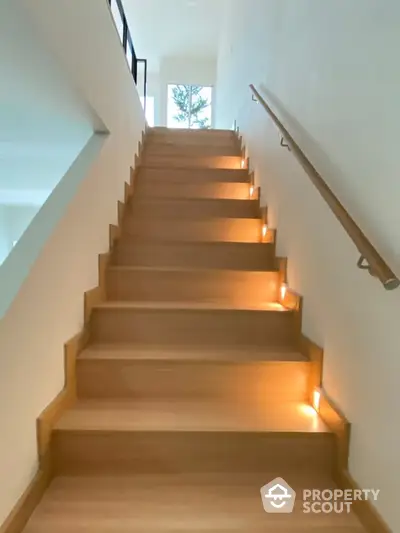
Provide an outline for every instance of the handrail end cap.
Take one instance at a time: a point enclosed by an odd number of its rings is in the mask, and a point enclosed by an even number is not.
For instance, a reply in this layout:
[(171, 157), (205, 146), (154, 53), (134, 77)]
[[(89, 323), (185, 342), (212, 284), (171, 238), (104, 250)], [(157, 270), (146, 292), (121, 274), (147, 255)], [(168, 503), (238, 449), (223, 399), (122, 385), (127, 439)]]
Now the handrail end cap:
[(392, 278), (390, 278), (384, 282), (384, 286), (386, 290), (393, 290), (399, 287), (400, 285), (400, 281), (398, 278), (394, 277)]

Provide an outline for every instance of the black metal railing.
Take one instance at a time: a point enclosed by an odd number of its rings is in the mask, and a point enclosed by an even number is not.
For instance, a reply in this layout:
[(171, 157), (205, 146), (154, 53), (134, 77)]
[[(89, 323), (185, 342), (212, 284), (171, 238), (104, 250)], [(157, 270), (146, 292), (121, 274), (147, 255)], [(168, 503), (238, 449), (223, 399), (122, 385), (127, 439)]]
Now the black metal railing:
[(147, 60), (138, 58), (137, 57), (122, 2), (122, 0), (108, 0), (110, 7), (121, 41), (122, 46), (136, 85), (138, 85), (138, 64), (144, 64), (143, 87), (144, 108), (146, 106), (147, 86)]
[[(144, 112), (146, 113), (147, 92), (147, 59), (137, 59), (137, 67), (139, 64), (143, 65), (143, 102)], [(138, 73), (138, 78), (139, 76), (139, 71)]]

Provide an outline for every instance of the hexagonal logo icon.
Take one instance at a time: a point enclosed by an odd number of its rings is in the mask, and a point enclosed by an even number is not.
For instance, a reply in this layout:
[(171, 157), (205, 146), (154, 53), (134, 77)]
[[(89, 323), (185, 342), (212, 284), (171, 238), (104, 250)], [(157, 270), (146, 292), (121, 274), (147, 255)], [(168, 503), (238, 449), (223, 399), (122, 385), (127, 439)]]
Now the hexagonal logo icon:
[(292, 513), (295, 504), (296, 492), (281, 478), (277, 478), (272, 481), (261, 488), (261, 496), (264, 509), (267, 513)]

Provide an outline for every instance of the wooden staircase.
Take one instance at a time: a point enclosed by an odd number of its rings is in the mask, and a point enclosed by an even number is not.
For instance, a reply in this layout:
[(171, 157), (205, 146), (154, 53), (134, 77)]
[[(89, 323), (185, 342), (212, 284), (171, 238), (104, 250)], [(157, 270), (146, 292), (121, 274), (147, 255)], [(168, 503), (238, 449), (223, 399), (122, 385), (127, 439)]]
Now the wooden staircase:
[[(249, 171), (243, 168), (238, 142), (232, 131), (177, 131), (160, 128), (148, 132), (133, 196), (125, 212), (121, 236), (115, 245), (106, 275), (107, 300), (93, 307), (89, 323), (90, 341), (76, 362), (78, 402), (62, 415), (52, 432), (51, 455), (55, 477), (27, 526), (24, 533), (191, 533), (332, 532), (353, 533), (364, 531), (353, 514), (303, 514), (301, 502), (302, 488), (333, 488), (332, 474), (336, 451), (333, 434), (308, 404), (311, 365), (299, 349), (300, 335), (298, 313), (280, 303), (281, 274), (275, 252), (274, 231), (262, 236), (259, 199), (250, 195)], [(279, 475), (297, 491), (298, 498), (293, 514), (266, 514), (262, 506), (259, 489)]]

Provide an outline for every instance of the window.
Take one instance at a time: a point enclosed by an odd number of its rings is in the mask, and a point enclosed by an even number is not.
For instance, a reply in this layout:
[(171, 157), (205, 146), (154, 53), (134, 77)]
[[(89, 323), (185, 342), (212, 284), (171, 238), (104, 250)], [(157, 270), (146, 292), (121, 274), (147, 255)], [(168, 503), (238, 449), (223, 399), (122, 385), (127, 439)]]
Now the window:
[(185, 85), (178, 84), (174, 85), (168, 85), (168, 127), (173, 128), (208, 129), (212, 127), (212, 87), (208, 87), (195, 85)]

